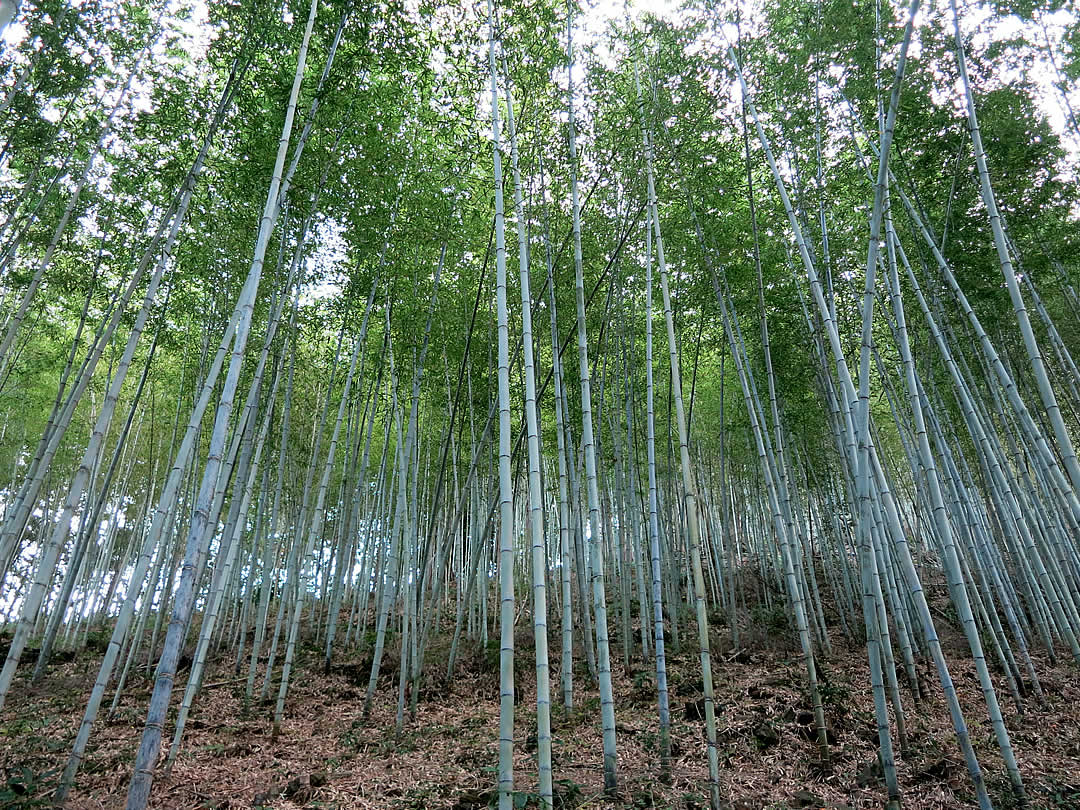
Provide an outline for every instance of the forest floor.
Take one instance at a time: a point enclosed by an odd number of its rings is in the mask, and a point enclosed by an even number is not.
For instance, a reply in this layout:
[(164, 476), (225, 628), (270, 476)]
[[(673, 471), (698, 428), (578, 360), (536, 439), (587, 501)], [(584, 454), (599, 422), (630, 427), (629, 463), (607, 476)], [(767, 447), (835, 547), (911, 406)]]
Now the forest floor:
[[(353, 655), (324, 676), (316, 648), (301, 648), (279, 738), (271, 736), (272, 705), (262, 705), (243, 715), (243, 685), (226, 662), (213, 667), (189, 723), (182, 751), (169, 775), (157, 774), (150, 805), (157, 810), (218, 810), (246, 808), (373, 808), (479, 810), (492, 802), (498, 737), (498, 645), (465, 645), (453, 680), (444, 679), (446, 647), (433, 647), (426, 658), (432, 677), (421, 693), (416, 716), (395, 734), (397, 660), (388, 651), (370, 719), (361, 719), (371, 656)], [(737, 650), (721, 627), (713, 633), (721, 794), (733, 810), (883, 807), (887, 795), (876, 762), (877, 739), (865, 647), (839, 646), (819, 666), (831, 747), (830, 764), (818, 762), (804, 672), (786, 629), (779, 633), (749, 625)], [(654, 672), (639, 659), (624, 667), (619, 643), (612, 644), (619, 779), (618, 797), (603, 796), (599, 698), (585, 671), (575, 672), (575, 710), (553, 709), (553, 752), (558, 808), (708, 808), (708, 788), (700, 671), (691, 633), (684, 632), (681, 652), (669, 644), (668, 663), (672, 716), (673, 766), (670, 784), (658, 782), (657, 713)], [(86, 652), (53, 666), (39, 686), (28, 686), (28, 659), (0, 720), (0, 807), (43, 807), (68, 754), (101, 654)], [(999, 693), (1032, 808), (1080, 808), (1080, 680), (1071, 662), (1036, 662), (1049, 705), (1041, 709), (1032, 699), (1019, 716), (1002, 682)], [(973, 808), (973, 793), (934, 671), (922, 666), (930, 697), (918, 705), (904, 691), (909, 745), (896, 761), (905, 808)], [(142, 675), (132, 682), (113, 717), (96, 727), (77, 786), (66, 806), (74, 810), (122, 808), (152, 682)], [(1014, 806), (972, 665), (955, 630), (944, 633), (951, 669), (992, 798), (998, 808)], [(515, 775), (518, 807), (535, 806), (535, 682), (529, 627), (518, 632)], [(181, 672), (173, 697), (176, 705), (187, 672)], [(558, 679), (553, 667), (552, 703), (558, 702)]]

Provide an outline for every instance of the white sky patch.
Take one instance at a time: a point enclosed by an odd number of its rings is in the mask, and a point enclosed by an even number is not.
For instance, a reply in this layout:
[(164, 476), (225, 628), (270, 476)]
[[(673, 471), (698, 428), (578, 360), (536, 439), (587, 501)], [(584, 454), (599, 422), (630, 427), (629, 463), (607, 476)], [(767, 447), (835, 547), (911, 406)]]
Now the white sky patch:
[(677, 19), (679, 2), (675, 0), (619, 0), (597, 0), (589, 6), (583, 17), (582, 27), (586, 37), (602, 35), (610, 21), (621, 19), (628, 17), (632, 20), (638, 20), (645, 14), (651, 14), (657, 17), (668, 19)]
[(28, 32), (26, 27), (22, 22), (14, 21), (4, 30), (3, 35), (0, 39), (6, 48), (11, 48), (18, 47), (25, 39)]
[[(1057, 76), (1046, 50), (1047, 40), (1056, 46), (1063, 40), (1066, 28), (1076, 20), (1077, 10), (1065, 7), (1052, 14), (1043, 14), (1039, 21), (1027, 22), (1014, 15), (1003, 17), (996, 17), (984, 6), (979, 9), (982, 19), (961, 21), (970, 26), (976, 22), (982, 23), (987, 33), (976, 36), (975, 47), (985, 48), (993, 41), (1022, 37), (1037, 50), (1030, 68), (1005, 67), (998, 76), (1002, 84), (1026, 78), (1035, 88), (1037, 105), (1055, 132), (1060, 136), (1073, 164), (1080, 160), (1080, 141), (1077, 134), (1068, 127), (1063, 92), (1068, 92), (1057, 86)], [(1068, 101), (1074, 110), (1080, 108), (1080, 89), (1074, 85)]]
[(343, 265), (347, 257), (347, 245), (343, 236), (345, 228), (343, 224), (335, 220), (326, 219), (320, 222), (315, 228), (317, 248), (305, 259), (305, 271), (315, 279), (301, 291), (301, 304), (310, 304), (317, 301), (338, 297), (342, 292), (346, 277)]

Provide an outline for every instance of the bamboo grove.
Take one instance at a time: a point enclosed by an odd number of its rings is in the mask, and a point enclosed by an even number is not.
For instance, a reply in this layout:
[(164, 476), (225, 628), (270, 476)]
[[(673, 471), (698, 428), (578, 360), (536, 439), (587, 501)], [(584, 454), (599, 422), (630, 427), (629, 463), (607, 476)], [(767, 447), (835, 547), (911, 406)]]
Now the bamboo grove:
[[(821, 763), (831, 756), (819, 675), (839, 638), (865, 646), (887, 805), (904, 800), (894, 763), (907, 752), (907, 719), (931, 694), (943, 695), (977, 805), (1025, 805), (1025, 784), (1003, 714), (1043, 700), (1040, 665), (1080, 657), (1080, 500), (1078, 348), (1080, 24), (1067, 3), (851, 0), (691, 3), (667, 18), (535, 0), (440, 5), (389, 0), (245, 0), (189, 5), (182, 0), (26, 0), (1, 3), (0, 102), (0, 605), (6, 630), (0, 708), (46, 676), (57, 653), (93, 642), (101, 657), (78, 733), (58, 762), (57, 804), (72, 791), (95, 732), (139, 672), (153, 678), (131, 765), (127, 810), (146, 808), (155, 779), (177, 759), (210, 662), (226, 662), (243, 681), (245, 705), (269, 704), (279, 734), (302, 646), (316, 647), (326, 672), (358, 648), (370, 655), (365, 715), (393, 666), (398, 730), (414, 722), (425, 682), (453, 677), (464, 644), (494, 645), (501, 669), (497, 793), (504, 810), (523, 784), (553, 803), (552, 711), (575, 706), (585, 682), (598, 688), (604, 790), (620, 790), (612, 669), (647, 661), (656, 683), (657, 779), (673, 774), (665, 649), (693, 649), (700, 663), (710, 804), (718, 810), (725, 796), (713, 693), (716, 643), (736, 650), (749, 621), (779, 615), (799, 651)], [(984, 700), (961, 706), (939, 631), (945, 621), (962, 633)], [(972, 739), (972, 719), (991, 732), (1001, 775), (984, 771)], [(514, 744), (535, 733), (535, 773), (514, 772)], [(536, 707), (514, 706), (526, 683)]]

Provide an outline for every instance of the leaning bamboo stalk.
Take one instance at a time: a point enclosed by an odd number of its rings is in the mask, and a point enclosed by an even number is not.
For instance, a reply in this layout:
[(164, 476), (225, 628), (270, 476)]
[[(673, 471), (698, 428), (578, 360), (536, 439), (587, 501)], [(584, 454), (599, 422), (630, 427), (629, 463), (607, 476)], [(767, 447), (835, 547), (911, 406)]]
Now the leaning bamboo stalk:
[(278, 192), (310, 40), (319, 0), (312, 0), (300, 50), (266, 203), (263, 212), (251, 267), (237, 302), (240, 317), (236, 329), (229, 369), (219, 399), (206, 467), (188, 537), (183, 568), (175, 597), (173, 612), (162, 656), (159, 661), (155, 685), (126, 803), (126, 810), (145, 810), (149, 795), (184, 630), (193, 605), (196, 562), (201, 551), (210, 502), (213, 496), (228, 424), (233, 408), (233, 398), (238, 384), (254, 306), (266, 252), (279, 213)]

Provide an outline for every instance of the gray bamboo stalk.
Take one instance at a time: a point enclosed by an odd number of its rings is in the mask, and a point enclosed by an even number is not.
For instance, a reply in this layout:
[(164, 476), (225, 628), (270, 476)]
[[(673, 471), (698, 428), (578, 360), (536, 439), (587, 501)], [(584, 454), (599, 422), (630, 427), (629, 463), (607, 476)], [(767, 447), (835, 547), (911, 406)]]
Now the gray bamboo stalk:
[(113, 632), (103, 660), (66, 767), (54, 798), (59, 802), (65, 798), (81, 765), (86, 746), (112, 671), (131, 622), (138, 593), (138, 584), (143, 581), (166, 524), (171, 525), (179, 487), (190, 459), (199, 427), (212, 394), (240, 314), (234, 311), (191, 414), (185, 433), (162, 491), (141, 551), (130, 580), (132, 584), (115, 622)]
[(495, 29), (493, 1), (487, 0), (489, 39), (488, 43), (493, 151), (493, 179), (495, 191), (496, 293), (498, 367), (497, 371), (499, 424), (498, 435), (499, 549), (498, 557), (500, 616), (500, 684), (499, 747), (497, 778), (499, 810), (512, 810), (514, 781), (513, 755), (514, 739), (514, 622), (515, 618), (513, 497), (511, 473), (511, 429), (509, 367), (509, 337), (507, 295), (505, 229), (501, 154), (499, 101), (495, 49)]
[(584, 285), (581, 240), (581, 206), (578, 191), (578, 163), (574, 107), (572, 30), (573, 26), (573, 9), (568, 1), (567, 47), (569, 160), (571, 168), (571, 199), (579, 371), (582, 401), (582, 430), (581, 447), (584, 458), (586, 494), (588, 508), (587, 529), (591, 544), (589, 567), (592, 583), (596, 640), (597, 669), (600, 695), (604, 769), (604, 790), (613, 795), (617, 788), (617, 765), (613, 691), (610, 666), (603, 541), (600, 522), (600, 508), (593, 426), (592, 400), (586, 328)]
[(299, 284), (294, 293), (290, 322), (282, 352), (289, 355), (289, 368), (283, 403), (275, 485), (269, 525), (264, 544), (259, 604), (256, 620), (256, 626), (245, 688), (244, 707), (245, 712), (249, 709), (253, 693), (258, 661), (265, 640), (267, 619), (272, 591), (271, 572), (274, 558), (282, 543), (278, 528), (292, 410), (292, 396), (295, 367), (296, 352), (291, 350), (291, 342), (296, 334), (296, 322), (299, 299)]
[(533, 615), (537, 696), (537, 757), (539, 773), (538, 792), (542, 803), (551, 806), (554, 802), (551, 758), (550, 683), (548, 652), (546, 588), (545, 579), (547, 570), (540, 471), (539, 421), (536, 398), (536, 372), (533, 354), (533, 341), (528, 243), (511, 94), (507, 90), (506, 95), (508, 137), (510, 142), (514, 190), (514, 204), (518, 243), (520, 290), (522, 313), (523, 374), (525, 386), (524, 406), (527, 430), (528, 470), (528, 532), (531, 548)]
[[(176, 722), (173, 738), (166, 762), (166, 772), (170, 771), (179, 751), (188, 715), (201, 684), (211, 637), (215, 630), (222, 602), (246, 526), (255, 483), (260, 471), (260, 461), (272, 419), (284, 354), (280, 354), (273, 378), (273, 383), (266, 401), (263, 420), (253, 447), (251, 435), (255, 428), (255, 411), (248, 411), (244, 432), (240, 470), (246, 473), (246, 480), (240, 498), (234, 500), (236, 508), (226, 525), (226, 535), (222, 539), (219, 557), (224, 556), (223, 562), (215, 572), (207, 608), (204, 614), (192, 666)], [(262, 370), (271, 342), (265, 340), (259, 368), (256, 373), (251, 399), (257, 403), (258, 391), (262, 381)], [(267, 335), (272, 339), (273, 329)]]
[[(389, 553), (378, 578), (378, 591), (376, 599), (376, 634), (372, 665), (366, 692), (363, 713), (364, 720), (369, 716), (380, 671), (387, 630), (400, 586), (401, 547), (406, 504), (405, 481), (401, 480), (404, 454), (401, 445), (407, 445), (398, 402), (398, 378), (391, 341), (389, 337), (389, 311), (387, 311), (387, 351), (390, 370), (391, 408), (393, 424), (396, 432), (395, 453), (401, 455), (395, 475), (398, 490), (389, 540)], [(387, 453), (390, 423), (388, 419), (384, 457)], [(386, 492), (389, 512), (390, 490), (389, 484)]]
[[(70, 600), (76, 577), (70, 575), (77, 571), (86, 552), (91, 534), (96, 531), (99, 518), (106, 501), (115, 472), (121, 461), (121, 455), (129, 445), (126, 441), (130, 431), (153, 360), (160, 331), (156, 331), (147, 355), (143, 370), (128, 410), (128, 414), (116, 445), (93, 509), (88, 516), (85, 512), (82, 519), (86, 525), (81, 528), (68, 564), (69, 572), (42, 641), (37, 662), (31, 679), (36, 682), (44, 672), (65, 610)], [(138, 443), (132, 442), (131, 447)]]
[(274, 715), (272, 737), (276, 739), (279, 733), (300, 626), (305, 598), (314, 577), (312, 554), (316, 544), (321, 538), (326, 511), (326, 498), (342, 425), (361, 350), (366, 342), (366, 331), (377, 285), (376, 281), (369, 296), (359, 335), (355, 341), (348, 371), (345, 380), (338, 411), (324, 464), (308, 535), (297, 596), (295, 601)]
[(660, 780), (667, 784), (671, 779), (671, 747), (670, 710), (666, 666), (661, 555), (658, 516), (658, 485), (656, 468), (653, 349), (652, 318), (653, 314), (652, 235), (651, 223), (646, 223), (646, 257), (645, 352), (646, 374), (646, 431), (648, 498), (648, 538), (649, 542), (653, 631), (659, 720)]
[[(573, 708), (573, 638), (572, 577), (573, 557), (571, 546), (571, 520), (567, 447), (563, 392), (564, 388), (562, 362), (559, 344), (553, 258), (550, 240), (547, 207), (545, 203), (542, 234), (544, 243), (552, 356), (552, 369), (555, 413), (558, 493), (561, 605), (561, 634), (562, 640), (560, 678), (564, 709)], [(541, 161), (541, 174), (543, 177), (543, 166)]]
[[(374, 430), (378, 385), (377, 381), (373, 386), (370, 401), (365, 398), (364, 409), (357, 435), (363, 437), (364, 447), (355, 482), (352, 503), (347, 519), (345, 531), (341, 541), (342, 548), (347, 548), (350, 553), (340, 552), (335, 572), (336, 582), (325, 643), (324, 672), (329, 675), (334, 644), (345, 584), (350, 576), (356, 557), (356, 546), (352, 539), (357, 533), (360, 510), (360, 494), (363, 490), (370, 457), (370, 448)], [(373, 285), (361, 332), (366, 340), (367, 319), (378, 283), (377, 279)], [(355, 464), (355, 455), (360, 443), (359, 439), (354, 448), (352, 459)], [(361, 579), (367, 588), (367, 580)], [(362, 357), (361, 368), (364, 362)]]
[[(874, 572), (876, 565), (873, 550), (869, 446), (870, 439), (869, 382), (875, 283), (881, 243), (882, 222), (885, 208), (889, 158), (901, 88), (919, 0), (912, 0), (901, 45), (887, 111), (881, 116), (879, 106), (879, 162), (872, 206), (862, 309), (861, 351), (858, 378), (858, 406), (854, 421), (858, 449), (856, 479), (856, 491), (865, 620), (867, 629), (867, 643), (871, 669), (880, 668), (880, 660), (875, 645), (878, 636), (888, 632), (887, 622), (883, 620), (883, 606), (878, 598), (880, 586)], [(879, 726), (880, 753), (888, 786), (890, 810), (899, 810), (900, 799), (885, 706), (885, 695), (875, 678), (875, 708)], [(871, 631), (871, 626), (877, 623), (878, 635)], [(898, 729), (901, 716), (898, 711)]]
[[(1008, 249), (1004, 230), (992, 186), (966, 65), (966, 61), (956, 0), (950, 0), (954, 23), (955, 45), (960, 78), (963, 89), (971, 140), (979, 176), (981, 196), (987, 211), (999, 263), (1020, 329), (1023, 341), (1042, 402), (1054, 433), (1062, 460), (1074, 492), (1080, 491), (1080, 468), (1072, 440), (1063, 420), (1027, 311)], [(1018, 789), (1014, 780), (1014, 790)]]
[(300, 50), (266, 203), (263, 212), (251, 267), (237, 303), (241, 316), (237, 325), (228, 373), (221, 392), (206, 466), (188, 537), (181, 577), (177, 587), (172, 615), (163, 652), (158, 665), (156, 681), (126, 803), (126, 810), (145, 810), (147, 804), (184, 631), (193, 605), (195, 569), (208, 516), (207, 509), (213, 496), (228, 424), (239, 379), (257, 291), (267, 248), (279, 211), (278, 192), (310, 40), (319, 0), (312, 0)]
[[(67, 498), (40, 559), (33, 585), (23, 603), (19, 624), (13, 637), (3, 669), (0, 673), (0, 708), (2, 708), (35, 618), (47, 591), (48, 582), (65, 539), (70, 531), (71, 521), (89, 483), (91, 466), (101, 450), (108, 431), (124, 381), (143, 331), (167, 265), (164, 256), (158, 263), (152, 276), (117, 369), (103, 402), (86, 448), (68, 492)], [(173, 243), (179, 228), (181, 217), (174, 217), (166, 254)], [(183, 201), (188, 203), (197, 172), (189, 175), (189, 185)], [(129, 285), (128, 296), (133, 290), (142, 272), (137, 272)], [(89, 381), (88, 372), (80, 382), (79, 387), (85, 388)], [(117, 316), (111, 324), (114, 328), (123, 307), (117, 307)], [(196, 165), (201, 169), (201, 160)], [(145, 262), (140, 269), (145, 269)]]
[[(893, 535), (900, 538), (896, 545), (900, 556), (899, 560), (917, 609), (936, 664), (956, 733), (981, 805), (984, 809), (989, 807), (983, 776), (972, 747), (948, 668), (941, 650), (928, 606), (907, 544), (900, 532)], [(816, 268), (788, 195), (783, 178), (778, 170), (767, 138), (761, 125), (752, 102), (748, 101), (748, 108), (751, 113), (782, 203), (786, 212), (799, 249), (800, 258), (808, 275), (811, 290), (833, 353), (848, 403), (854, 399), (854, 387), (844, 359), (835, 323), (825, 302)], [(887, 517), (892, 524), (898, 527), (899, 521), (893, 501), (889, 498), (883, 498)], [(740, 70), (740, 83), (745, 97), (750, 97)], [(848, 422), (847, 434), (852, 438), (855, 432)], [(871, 459), (877, 458), (871, 446)], [(733, 64), (738, 63), (731, 54)]]
[(168, 209), (160, 220), (155, 233), (139, 262), (123, 293), (118, 295), (110, 316), (102, 324), (77, 374), (77, 380), (61, 408), (62, 388), (58, 391), (56, 404), (14, 505), (0, 526), (0, 566), (7, 562), (16, 548), (36, 500), (45, 476), (72, 419), (76, 406), (87, 387), (103, 351), (109, 343), (127, 304), (137, 288), (154, 258), (158, 257), (157, 273), (168, 264), (179, 227), (182, 223), (210, 144), (230, 105), (239, 76), (235, 62), (199, 153)]
[[(1035, 577), (1045, 589), (1054, 618), (1066, 629), (1066, 637), (1075, 659), (1080, 660), (1080, 646), (1065, 617), (1061, 594), (1054, 585), (1038, 551), (1001, 464), (982, 419), (976, 410), (967, 386), (907, 259), (902, 243), (894, 241), (897, 251), (929, 327), (932, 336), (950, 374), (970, 431), (980, 452), (980, 461), (986, 465), (988, 479), (995, 483), (988, 490), (998, 512), (1005, 520), (1003, 527), (1010, 535), (1014, 535), (1025, 545), (1026, 553), (1015, 555), (1022, 566), (1034, 568)], [(1022, 423), (1029, 427), (1033, 424), (1009, 377), (956, 282), (935, 241), (903, 189), (898, 186), (896, 191), (909, 215), (929, 247), (938, 265), (979, 337), (988, 362), (997, 370), (997, 375)], [(1047, 448), (1043, 437), (1029, 435), (1041, 454)], [(1031, 592), (1027, 577), (1021, 577), (1021, 586)], [(1052, 654), (1048, 632), (1044, 634), (1045, 644)], [(1029, 599), (1037, 612), (1040, 599)], [(1046, 628), (1041, 620), (1038, 624), (1041, 632)]]
[(649, 220), (654, 237), (660, 278), (664, 316), (667, 334), (671, 389), (675, 408), (684, 504), (690, 548), (693, 595), (698, 631), (698, 643), (703, 682), (709, 775), (710, 800), (713, 810), (720, 810), (719, 764), (716, 743), (716, 725), (712, 665), (701, 556), (701, 534), (697, 501), (697, 489), (690, 463), (689, 439), (684, 408), (678, 350), (674, 328), (668, 273), (661, 229), (658, 220), (651, 139), (643, 121), (642, 129), (646, 162)]

